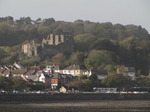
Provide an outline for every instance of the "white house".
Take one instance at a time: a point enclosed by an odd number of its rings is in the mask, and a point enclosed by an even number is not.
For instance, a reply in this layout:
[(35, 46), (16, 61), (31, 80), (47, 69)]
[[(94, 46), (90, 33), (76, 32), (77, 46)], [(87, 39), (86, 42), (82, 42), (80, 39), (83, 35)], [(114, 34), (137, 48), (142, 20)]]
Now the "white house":
[(59, 65), (48, 65), (50, 66), (46, 66), (46, 69), (45, 67), (44, 72), (51, 74), (54, 73), (60, 73), (61, 70), (60, 69)]
[(46, 73), (42, 72), (41, 71), (39, 78), (39, 82), (48, 83), (50, 83), (50, 80), (51, 76)]
[(88, 70), (83, 69), (78, 65), (74, 65), (76, 64), (72, 65), (71, 65), (64, 69), (60, 71), (60, 73), (65, 74), (70, 74), (74, 76), (86, 75), (89, 76), (90, 75), (90, 71)]

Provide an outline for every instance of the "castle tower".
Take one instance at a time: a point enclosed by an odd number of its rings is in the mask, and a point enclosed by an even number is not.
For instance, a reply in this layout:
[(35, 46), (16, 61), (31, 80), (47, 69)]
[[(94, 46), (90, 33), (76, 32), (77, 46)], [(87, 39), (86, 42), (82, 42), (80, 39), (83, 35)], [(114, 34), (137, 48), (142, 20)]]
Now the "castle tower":
[(50, 45), (54, 45), (55, 43), (55, 38), (53, 34), (51, 34), (49, 35), (48, 44)]
[(34, 41), (30, 41), (32, 42), (22, 45), (22, 51), (25, 53), (23, 54), (27, 54), (29, 57), (33, 56), (37, 56), (37, 45)]
[(64, 41), (65, 38), (64, 35), (55, 35), (55, 45), (62, 44), (60, 43), (64, 43), (65, 39)]
[(61, 44), (60, 43), (60, 39), (59, 35), (55, 35), (55, 45)]
[(61, 42), (63, 43), (65, 38), (64, 35), (60, 35)]

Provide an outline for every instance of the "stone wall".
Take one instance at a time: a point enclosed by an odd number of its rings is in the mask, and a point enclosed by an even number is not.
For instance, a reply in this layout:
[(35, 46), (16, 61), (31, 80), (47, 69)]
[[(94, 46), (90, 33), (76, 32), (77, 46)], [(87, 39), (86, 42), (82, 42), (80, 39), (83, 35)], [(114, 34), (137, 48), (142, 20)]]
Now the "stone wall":
[(43, 39), (42, 44), (42, 45), (46, 44), (47, 45), (58, 45), (65, 42), (66, 41), (65, 37), (66, 38), (70, 39), (71, 38), (70, 35), (59, 35), (49, 34), (46, 39)]
[(65, 53), (72, 54), (70, 53), (74, 52), (74, 43), (73, 38), (69, 35), (57, 35), (52, 34), (48, 35), (47, 39), (43, 39), (42, 44), (42, 48), (39, 48), (38, 52), (40, 56), (44, 57), (47, 56), (45, 57), (50, 57), (58, 53)]
[(74, 45), (73, 44), (75, 43), (71, 42), (66, 42), (68, 41), (65, 42), (58, 45), (44, 45), (44, 48), (42, 48), (39, 50), (40, 54), (40, 56), (52, 56), (58, 53), (64, 53), (71, 54), (74, 50)]
[(72, 54), (70, 53), (74, 52), (74, 43), (73, 38), (69, 35), (59, 35), (49, 34), (45, 40), (44, 38), (39, 46), (38, 47), (37, 43), (36, 43), (32, 41), (28, 43), (23, 45), (22, 48), (24, 53), (28, 55), (29, 57), (33, 56), (37, 56), (38, 55), (43, 57), (44, 56), (48, 57), (51, 56), (52, 56), (58, 53), (65, 53)]
[(22, 50), (24, 54), (28, 54), (26, 55), (30, 57), (33, 56), (37, 56), (37, 43), (36, 45), (35, 41), (32, 41), (28, 43), (22, 45)]

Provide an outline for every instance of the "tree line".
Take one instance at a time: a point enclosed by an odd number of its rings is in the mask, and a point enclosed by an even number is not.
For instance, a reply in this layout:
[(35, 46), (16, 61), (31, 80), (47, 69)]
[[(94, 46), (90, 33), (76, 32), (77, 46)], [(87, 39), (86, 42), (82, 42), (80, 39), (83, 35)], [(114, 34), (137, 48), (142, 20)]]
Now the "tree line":
[[(148, 75), (150, 66), (150, 36), (146, 29), (141, 27), (142, 26), (130, 25), (113, 24), (110, 22), (102, 23), (79, 20), (73, 21), (75, 22), (56, 21), (52, 18), (43, 19), (39, 18), (33, 21), (30, 17), (22, 17), (16, 21), (13, 17), (9, 16), (7, 17), (0, 18), (0, 59), (0, 63), (3, 64), (8, 63), (6, 64), (12, 63), (15, 61), (19, 61), (25, 65), (38, 64), (46, 65), (55, 63), (63, 67), (65, 67), (71, 64), (77, 64), (84, 68), (104, 69), (110, 72), (115, 71), (117, 65), (123, 65), (131, 67), (135, 67), (138, 75)], [(39, 42), (50, 33), (57, 34), (61, 34), (64, 32), (69, 32), (73, 36), (75, 44), (75, 51), (71, 55), (59, 53), (52, 57), (42, 58), (43, 57), (23, 58), (26, 56), (20, 52), (21, 44), (25, 41), (34, 39)]]

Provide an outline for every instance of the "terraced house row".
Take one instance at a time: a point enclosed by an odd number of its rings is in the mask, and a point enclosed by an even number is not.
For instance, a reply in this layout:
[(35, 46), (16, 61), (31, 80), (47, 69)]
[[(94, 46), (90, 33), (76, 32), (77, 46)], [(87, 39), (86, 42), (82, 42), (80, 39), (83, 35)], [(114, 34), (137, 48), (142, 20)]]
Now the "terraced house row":
[[(76, 77), (80, 77), (80, 76), (84, 75), (88, 77), (92, 74), (96, 74), (99, 80), (101, 80), (108, 77), (108, 72), (105, 70), (96, 70), (92, 69), (86, 70), (88, 69), (83, 69), (78, 65), (71, 65), (63, 69), (59, 68), (61, 67), (57, 65), (51, 65), (47, 66), (43, 69), (42, 70), (40, 66), (37, 66), (23, 67), (23, 65), (16, 63), (12, 64), (14, 65), (9, 65), (1, 66), (0, 69), (0, 76), (4, 76), (14, 78), (18, 77), (22, 77), (25, 81), (27, 81), (31, 83), (40, 82), (45, 83), (51, 85), (52, 89), (56, 89), (59, 83), (66, 85), (67, 84), (74, 80)], [(129, 76), (133, 81), (135, 79), (135, 75), (136, 73), (134, 68), (132, 67), (118, 66), (117, 71), (117, 73), (121, 73), (125, 76)]]

